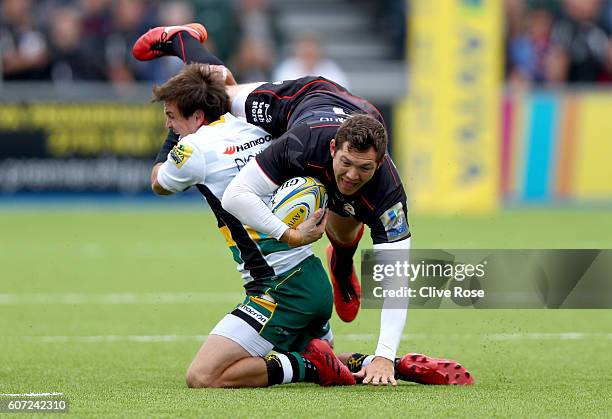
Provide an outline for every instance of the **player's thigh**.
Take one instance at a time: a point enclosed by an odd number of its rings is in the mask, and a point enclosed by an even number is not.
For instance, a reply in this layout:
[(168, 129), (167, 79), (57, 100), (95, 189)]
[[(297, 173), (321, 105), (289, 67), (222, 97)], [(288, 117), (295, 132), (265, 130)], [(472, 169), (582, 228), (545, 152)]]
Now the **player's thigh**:
[(364, 224), (352, 217), (343, 217), (330, 210), (326, 227), (327, 232), (337, 241), (341, 243), (352, 243), (357, 237), (363, 225)]
[(201, 379), (212, 379), (221, 375), (228, 367), (241, 359), (248, 357), (265, 356), (274, 346), (268, 342), (243, 319), (230, 313), (225, 316), (213, 329), (200, 349), (188, 370), (188, 376), (194, 376)]
[(210, 386), (217, 379), (218, 379), (227, 368), (239, 360), (249, 356), (248, 352), (234, 341), (225, 337), (216, 335), (209, 335), (192, 361), (187, 372), (187, 381), (189, 386), (196, 387)]

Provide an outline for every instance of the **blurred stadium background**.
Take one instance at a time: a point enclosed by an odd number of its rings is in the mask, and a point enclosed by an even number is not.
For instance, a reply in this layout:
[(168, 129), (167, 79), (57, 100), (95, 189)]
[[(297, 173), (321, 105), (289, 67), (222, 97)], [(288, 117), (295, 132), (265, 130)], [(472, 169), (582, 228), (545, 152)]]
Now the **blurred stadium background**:
[[(142, 64), (131, 58), (131, 44), (149, 27), (199, 21), (209, 29), (208, 46), (227, 62), (240, 82), (293, 78), (308, 73), (327, 75), (374, 102), (385, 114), (391, 134), (391, 152), (409, 189), (415, 246), (422, 248), (603, 248), (612, 247), (612, 89), (612, 0), (191, 0), (169, 1), (117, 0), (0, 0), (0, 341), (0, 393), (60, 391), (72, 400), (75, 412), (95, 414), (201, 414), (208, 405), (212, 415), (252, 417), (251, 396), (240, 393), (188, 393), (182, 383), (183, 372), (205, 334), (240, 296), (240, 281), (224, 243), (197, 193), (161, 199), (150, 193), (149, 174), (154, 157), (165, 136), (161, 106), (150, 104), (152, 84), (163, 82), (181, 68), (181, 60), (169, 58)], [(609, 389), (600, 382), (601, 370), (609, 370), (610, 310), (541, 312), (416, 310), (411, 313), (400, 352), (421, 351), (460, 359), (477, 375), (477, 390), (416, 388), (396, 393), (406, 414), (595, 416), (612, 408)], [(309, 393), (291, 393), (300, 403), (275, 398), (278, 393), (261, 391), (273, 408), (286, 408), (295, 417), (310, 415), (298, 408), (315, 400), (323, 411), (363, 415), (362, 406), (351, 402), (353, 390), (324, 393), (309, 386)], [(346, 325), (334, 319), (338, 349), (371, 351), (376, 341), (378, 314), (364, 309), (356, 324)], [(398, 415), (382, 394), (359, 392), (370, 416)], [(552, 383), (549, 365), (563, 365)]]
[(148, 181), (150, 163), (164, 134), (159, 106), (149, 104), (151, 84), (162, 83), (183, 65), (174, 56), (147, 63), (136, 62), (131, 55), (131, 45), (148, 27), (203, 21), (210, 33), (209, 47), (225, 60), (242, 82), (298, 77), (306, 73), (327, 75), (380, 106), (391, 129), (391, 150), (410, 189), (413, 212), (450, 214), (488, 212), (523, 204), (610, 206), (612, 199), (612, 172), (606, 159), (612, 146), (608, 136), (612, 103), (606, 85), (612, 81), (612, 2), (608, 0), (466, 0), (433, 2), (393, 0), (382, 1), (212, 0), (144, 1), (138, 0), (2, 0), (0, 18), (0, 99), (0, 199), (4, 202), (23, 197), (120, 196), (124, 198), (150, 196)]

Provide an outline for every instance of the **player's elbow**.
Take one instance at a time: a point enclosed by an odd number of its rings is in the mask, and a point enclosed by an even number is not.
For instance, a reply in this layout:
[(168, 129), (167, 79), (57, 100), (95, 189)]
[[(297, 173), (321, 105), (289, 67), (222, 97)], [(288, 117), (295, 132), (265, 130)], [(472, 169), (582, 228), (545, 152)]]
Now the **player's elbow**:
[(238, 193), (236, 188), (231, 182), (224, 192), (221, 202), (223, 208), (231, 214), (235, 215), (238, 201), (237, 197)]
[(163, 196), (164, 195), (168, 195), (172, 194), (172, 192), (165, 190), (156, 180), (151, 184), (151, 188), (153, 192), (157, 195)]

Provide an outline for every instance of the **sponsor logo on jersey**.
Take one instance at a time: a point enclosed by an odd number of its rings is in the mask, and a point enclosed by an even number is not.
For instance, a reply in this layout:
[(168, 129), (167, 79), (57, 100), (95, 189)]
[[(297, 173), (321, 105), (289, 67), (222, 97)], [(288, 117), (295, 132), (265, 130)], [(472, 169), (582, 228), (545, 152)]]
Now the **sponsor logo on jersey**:
[(268, 320), (268, 318), (260, 312), (254, 308), (250, 306), (243, 304), (242, 304), (237, 307), (238, 311), (239, 310), (255, 320), (256, 321), (263, 326)]
[(236, 167), (238, 171), (242, 170), (250, 160), (256, 156), (255, 154), (251, 154), (247, 156), (240, 158), (235, 158), (234, 160)]
[(249, 141), (237, 146), (227, 146), (223, 152), (223, 154), (230, 155), (237, 153), (235, 152), (240, 152), (248, 150), (256, 146), (264, 144), (272, 140), (272, 135), (265, 135), (267, 136), (260, 137), (254, 140)]
[(343, 123), (348, 118), (338, 117), (320, 117), (319, 120), (321, 122), (330, 122)]
[(193, 153), (193, 149), (189, 146), (179, 143), (173, 147), (169, 154), (170, 158), (177, 167), (177, 168), (181, 168)]
[(270, 123), (272, 120), (271, 114), (270, 116), (269, 113), (270, 104), (263, 102), (256, 101), (252, 102), (251, 115), (254, 122), (265, 123)]
[(403, 204), (400, 202), (390, 208), (381, 215), (380, 219), (385, 229), (387, 235), (387, 239), (391, 242), (400, 240), (409, 236), (409, 231), (408, 225), (403, 208)]

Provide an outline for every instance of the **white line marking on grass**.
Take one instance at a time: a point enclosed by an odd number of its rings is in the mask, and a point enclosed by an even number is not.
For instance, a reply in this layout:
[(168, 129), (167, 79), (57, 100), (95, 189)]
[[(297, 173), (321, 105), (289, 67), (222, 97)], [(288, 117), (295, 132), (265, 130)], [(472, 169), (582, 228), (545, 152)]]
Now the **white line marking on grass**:
[[(203, 341), (207, 335), (95, 335), (91, 336), (0, 336), (0, 341), (5, 340), (20, 341), (40, 343), (120, 343), (124, 342), (147, 343), (199, 342)], [(473, 340), (477, 339), (484, 340), (509, 341), (526, 340), (599, 340), (612, 339), (612, 333), (585, 333), (570, 332), (566, 333), (524, 333), (502, 334), (418, 334), (402, 335), (402, 341), (441, 339), (454, 340)], [(377, 334), (335, 334), (336, 341), (371, 341), (377, 339)]]
[(565, 333), (520, 333), (498, 334), (494, 334), (490, 336), (490, 339), (504, 341), (505, 340), (575, 340), (612, 338), (612, 334), (600, 333), (587, 333), (567, 332)]
[(142, 304), (185, 304), (238, 303), (244, 299), (244, 294), (228, 292), (209, 292), (205, 293), (195, 292), (185, 292), (183, 293), (121, 293), (99, 294), (75, 293), (66, 293), (6, 294), (0, 294), (0, 305), (17, 304), (52, 304), (75, 305), (85, 305), (89, 304), (110, 305), (121, 304), (119, 305)]
[[(403, 334), (401, 339), (405, 341), (416, 340), (439, 339), (453, 340), (474, 339), (503, 341), (520, 340), (563, 340), (612, 339), (612, 333), (582, 333), (576, 332), (550, 333), (533, 332), (529, 333), (503, 333), (481, 334), (470, 333), (460, 334), (456, 333), (448, 334), (439, 333), (435, 334)], [(379, 337), (374, 334), (341, 334), (336, 336), (340, 339), (354, 341), (373, 340)]]
[(203, 335), (99, 335), (97, 336), (23, 336), (24, 340), (32, 342), (49, 343), (105, 343), (126, 342), (149, 343), (191, 341), (196, 341), (201, 342), (207, 337)]
[(50, 392), (48, 393), (20, 393), (22, 394), (10, 393), (0, 394), (0, 396), (5, 397), (34, 397), (55, 396), (60, 396), (64, 394), (65, 393), (57, 392)]

